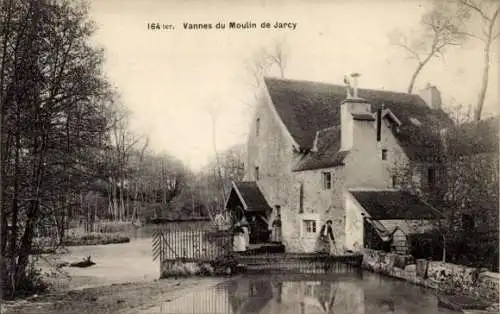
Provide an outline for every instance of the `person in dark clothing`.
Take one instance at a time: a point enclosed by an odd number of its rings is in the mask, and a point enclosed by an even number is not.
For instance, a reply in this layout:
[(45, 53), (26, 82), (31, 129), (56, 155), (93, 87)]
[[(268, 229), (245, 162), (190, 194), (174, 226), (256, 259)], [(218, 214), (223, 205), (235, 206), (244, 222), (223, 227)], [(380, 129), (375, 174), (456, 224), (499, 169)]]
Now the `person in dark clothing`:
[(319, 244), (319, 251), (325, 253), (333, 254), (336, 249), (335, 242), (332, 225), (332, 220), (327, 220), (326, 224), (322, 226), (321, 231), (320, 229)]
[(258, 222), (257, 221), (256, 216), (251, 216), (250, 223), (249, 222), (250, 239), (250, 243), (256, 243), (258, 238), (259, 230)]

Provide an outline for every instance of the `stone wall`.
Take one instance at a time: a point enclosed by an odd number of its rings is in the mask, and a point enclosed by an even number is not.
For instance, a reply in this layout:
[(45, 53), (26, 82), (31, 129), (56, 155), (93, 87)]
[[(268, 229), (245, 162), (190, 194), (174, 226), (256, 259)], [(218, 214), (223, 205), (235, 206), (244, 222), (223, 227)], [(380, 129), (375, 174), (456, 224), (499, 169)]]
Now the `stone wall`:
[[(293, 234), (290, 234), (290, 250), (301, 252), (312, 252), (316, 249), (317, 241), (321, 227), (325, 224), (327, 220), (332, 220), (333, 224), (332, 227), (337, 246), (341, 250), (345, 242), (345, 215), (343, 203), (343, 196), (345, 177), (345, 167), (336, 167), (332, 168), (304, 171), (295, 173), (295, 182), (303, 185), (303, 200), (302, 213), (300, 213), (299, 202), (293, 207), (292, 218), (290, 221), (290, 229), (297, 231)], [(313, 237), (308, 238), (304, 236), (302, 223), (304, 219), (316, 220), (316, 228), (317, 234)], [(331, 189), (323, 189), (322, 173), (326, 171), (331, 172)]]
[(356, 252), (360, 251), (365, 245), (364, 232), (364, 219), (362, 215), (364, 211), (363, 209), (355, 199), (349, 192), (344, 193), (345, 210), (346, 214), (345, 229), (345, 245), (346, 249)]
[[(265, 93), (263, 92), (259, 100), (259, 103), (250, 128), (247, 145), (247, 161), (245, 165), (245, 180), (256, 181), (260, 188), (269, 205), (274, 208), (279, 205), (281, 209), (283, 243), (288, 249), (289, 245), (289, 236), (295, 234), (294, 225), (295, 218), (293, 211), (298, 202), (298, 197), (294, 191), (291, 167), (297, 154), (293, 150), (293, 141), (281, 121)], [(275, 209), (268, 217), (269, 221), (273, 221), (276, 215)], [(256, 180), (255, 173), (255, 167), (259, 167), (259, 179)], [(257, 119), (259, 119), (259, 129), (257, 133)]]
[[(382, 123), (381, 136), (381, 141), (377, 143), (376, 136), (376, 122), (357, 121), (354, 124), (354, 144), (345, 161), (347, 174), (345, 184), (349, 188), (368, 188), (383, 189), (392, 188), (392, 170), (396, 164), (399, 166), (406, 163), (408, 159), (392, 133), (385, 123)], [(382, 160), (382, 149), (387, 149), (387, 160)]]
[[(358, 213), (349, 209), (345, 193), (352, 188), (387, 189), (392, 188), (392, 181), (391, 170), (393, 164), (407, 160), (406, 156), (399, 146), (390, 129), (383, 123), (381, 141), (377, 143), (375, 123), (363, 121), (354, 121), (353, 126), (353, 146), (345, 161), (345, 165), (331, 168), (295, 172), (293, 180), (295, 185), (303, 184), (303, 214), (299, 213), (299, 203), (291, 204), (286, 210), (293, 210), (288, 221), (290, 230), (296, 230), (287, 238), (289, 251), (301, 251), (310, 252), (314, 250), (316, 242), (312, 240), (301, 237), (302, 219), (317, 219), (317, 232), (328, 219), (332, 220), (337, 249), (342, 250), (346, 249), (357, 250), (362, 247), (363, 224)], [(325, 171), (330, 172), (332, 179), (331, 189), (323, 189), (322, 175)], [(298, 198), (298, 188), (290, 189), (290, 200)], [(382, 149), (388, 149), (387, 160), (381, 160)], [(350, 218), (349, 223), (345, 222), (348, 215)]]
[(362, 267), (372, 271), (411, 282), (420, 285), (442, 291), (443, 293), (450, 294), (468, 295), (485, 299), (491, 302), (498, 302), (500, 285), (500, 274), (490, 272), (455, 264), (432, 261), (418, 260), (414, 263), (411, 257), (378, 251), (365, 249), (363, 258)]

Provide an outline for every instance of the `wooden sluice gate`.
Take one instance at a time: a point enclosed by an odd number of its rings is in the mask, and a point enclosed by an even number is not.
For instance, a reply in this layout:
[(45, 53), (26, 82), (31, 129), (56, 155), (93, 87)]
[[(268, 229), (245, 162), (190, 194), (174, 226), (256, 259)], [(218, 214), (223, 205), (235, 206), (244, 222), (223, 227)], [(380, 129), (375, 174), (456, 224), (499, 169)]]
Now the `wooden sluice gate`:
[(249, 273), (318, 273), (344, 272), (359, 269), (362, 261), (362, 255), (357, 255), (353, 254), (347, 255), (338, 255), (334, 256), (318, 253), (274, 253), (276, 254), (242, 255), (235, 255), (236, 261)]
[(166, 227), (156, 232), (153, 237), (153, 259), (160, 261), (160, 277), (187, 275), (201, 275), (232, 274), (236, 272), (261, 273), (327, 273), (344, 272), (360, 268), (362, 260), (362, 255), (350, 254), (332, 256), (327, 254), (317, 253), (264, 253), (260, 250), (241, 252), (233, 252), (233, 235), (229, 230), (221, 231), (209, 225), (192, 227), (166, 226)]

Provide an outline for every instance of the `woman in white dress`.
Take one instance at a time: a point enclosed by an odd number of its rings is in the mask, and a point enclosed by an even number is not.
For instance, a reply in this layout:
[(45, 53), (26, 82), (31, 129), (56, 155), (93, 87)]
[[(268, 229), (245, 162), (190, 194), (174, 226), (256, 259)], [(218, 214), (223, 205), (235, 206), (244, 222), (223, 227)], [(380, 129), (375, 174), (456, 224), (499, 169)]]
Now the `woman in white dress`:
[(246, 251), (246, 243), (245, 239), (244, 230), (241, 225), (238, 222), (234, 227), (234, 229), (233, 248), (235, 252), (239, 252)]
[(240, 222), (240, 225), (243, 231), (243, 235), (245, 243), (245, 249), (246, 251), (249, 247), (250, 241), (249, 229), (249, 225), (245, 216), (243, 216)]

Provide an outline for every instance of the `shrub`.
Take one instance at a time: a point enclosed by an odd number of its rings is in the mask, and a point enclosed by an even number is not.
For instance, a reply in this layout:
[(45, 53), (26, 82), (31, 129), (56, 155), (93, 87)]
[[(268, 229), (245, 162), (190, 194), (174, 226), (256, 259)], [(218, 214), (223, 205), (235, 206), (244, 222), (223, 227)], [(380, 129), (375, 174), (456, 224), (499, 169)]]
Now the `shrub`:
[(32, 258), (29, 263), (25, 275), (21, 279), (21, 281), (16, 290), (13, 289), (13, 276), (11, 276), (15, 271), (11, 269), (11, 265), (8, 258), (3, 258), (0, 263), (1, 275), (1, 284), (2, 296), (5, 298), (23, 297), (38, 293), (44, 292), (49, 288), (49, 284), (43, 280), (41, 270), (35, 267), (36, 260)]
[(470, 233), (462, 233), (453, 237), (449, 246), (447, 257), (454, 263), (472, 267), (487, 268), (498, 273), (499, 269), (499, 250), (498, 233), (488, 233), (472, 232)]
[(122, 234), (114, 233), (89, 233), (81, 235), (69, 235), (63, 240), (63, 245), (68, 246), (90, 245), (109, 244), (125, 243), (130, 242), (130, 238)]

